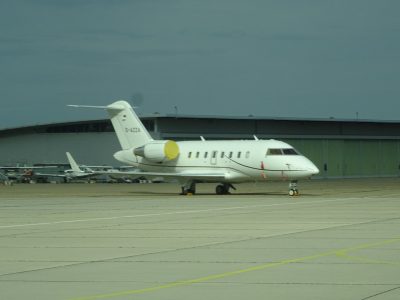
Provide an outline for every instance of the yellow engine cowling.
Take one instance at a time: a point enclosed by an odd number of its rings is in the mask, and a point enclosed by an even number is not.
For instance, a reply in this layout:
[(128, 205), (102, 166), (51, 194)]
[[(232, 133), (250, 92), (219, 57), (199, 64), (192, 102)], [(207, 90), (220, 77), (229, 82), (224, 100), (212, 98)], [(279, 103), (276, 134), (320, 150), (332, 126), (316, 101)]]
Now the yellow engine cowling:
[(170, 140), (164, 141), (154, 141), (147, 144), (143, 146), (134, 149), (134, 153), (135, 155), (143, 157), (149, 161), (158, 162), (170, 161), (176, 159), (179, 155), (179, 148), (178, 144), (174, 141)]

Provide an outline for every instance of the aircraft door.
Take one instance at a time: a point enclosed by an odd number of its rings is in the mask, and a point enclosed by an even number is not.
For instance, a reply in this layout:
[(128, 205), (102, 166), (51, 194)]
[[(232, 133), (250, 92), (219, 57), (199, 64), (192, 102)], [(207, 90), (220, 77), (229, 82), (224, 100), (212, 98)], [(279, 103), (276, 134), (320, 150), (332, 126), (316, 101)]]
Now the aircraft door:
[(212, 151), (211, 157), (210, 160), (211, 158), (210, 162), (212, 165), (216, 165), (217, 163), (217, 157), (218, 151)]

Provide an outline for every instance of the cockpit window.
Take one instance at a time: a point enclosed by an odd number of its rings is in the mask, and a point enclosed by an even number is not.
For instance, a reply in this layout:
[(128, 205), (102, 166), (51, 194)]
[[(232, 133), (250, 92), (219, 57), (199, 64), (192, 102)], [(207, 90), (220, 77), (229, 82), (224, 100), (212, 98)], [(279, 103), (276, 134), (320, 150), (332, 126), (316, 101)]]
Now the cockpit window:
[(282, 150), (280, 149), (268, 149), (267, 154), (268, 155), (282, 155)]
[(287, 148), (289, 149), (282, 149), (285, 156), (286, 155), (299, 155), (299, 154), (296, 150), (292, 148)]
[(267, 155), (299, 155), (299, 154), (295, 149), (291, 148), (280, 149), (276, 148), (271, 148), (267, 150)]

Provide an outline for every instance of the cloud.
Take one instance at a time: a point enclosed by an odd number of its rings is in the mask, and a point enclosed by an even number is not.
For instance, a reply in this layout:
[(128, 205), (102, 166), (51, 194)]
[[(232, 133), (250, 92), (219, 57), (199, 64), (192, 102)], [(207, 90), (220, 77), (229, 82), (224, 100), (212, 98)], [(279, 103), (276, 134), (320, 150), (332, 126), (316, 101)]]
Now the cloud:
[[(75, 99), (102, 101), (132, 95), (132, 91), (141, 91), (146, 97), (146, 110), (164, 112), (176, 105), (188, 112), (241, 115), (244, 102), (250, 113), (267, 111), (269, 115), (292, 114), (296, 116), (325, 114), (326, 103), (337, 103), (337, 118), (347, 113), (346, 103), (353, 102), (352, 107), (361, 106), (378, 117), (392, 118), (400, 108), (400, 102), (393, 103), (389, 99), (398, 99), (400, 88), (396, 80), (400, 75), (400, 41), (396, 34), (400, 29), (398, 19), (399, 1), (338, 0), (334, 3), (323, 1), (276, 1), (253, 0), (249, 2), (226, 0), (167, 0), (0, 0), (0, 77), (2, 84), (0, 103), (16, 103), (20, 106), (33, 101), (43, 107), (54, 102), (60, 104)], [(293, 100), (304, 105), (304, 110), (288, 110)], [(0, 110), (0, 119), (18, 123), (18, 119), (6, 118), (10, 114)], [(382, 110), (372, 108), (376, 100), (381, 104)], [(366, 98), (371, 104), (366, 105)]]

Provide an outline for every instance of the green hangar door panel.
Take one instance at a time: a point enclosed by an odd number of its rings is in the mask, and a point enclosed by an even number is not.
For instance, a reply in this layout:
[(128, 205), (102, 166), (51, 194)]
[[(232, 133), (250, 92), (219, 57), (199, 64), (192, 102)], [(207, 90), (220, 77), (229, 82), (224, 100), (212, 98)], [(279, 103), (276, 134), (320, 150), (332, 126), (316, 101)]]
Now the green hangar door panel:
[(344, 149), (344, 140), (325, 140), (324, 145), (324, 166), (320, 169), (322, 174), (327, 177), (342, 177), (344, 172), (343, 167), (344, 157), (343, 159)]
[(361, 164), (362, 160), (360, 156), (360, 141), (352, 140), (345, 140), (344, 143), (343, 169), (343, 175), (346, 177), (359, 176), (363, 176), (362, 170), (362, 166)]
[(384, 140), (380, 142), (379, 165), (380, 175), (387, 176), (395, 176), (399, 175), (400, 161), (400, 152), (398, 147), (400, 142), (393, 140)]
[(367, 140), (360, 142), (360, 150), (361, 168), (362, 176), (376, 176), (380, 175), (379, 167), (380, 161), (379, 140)]

